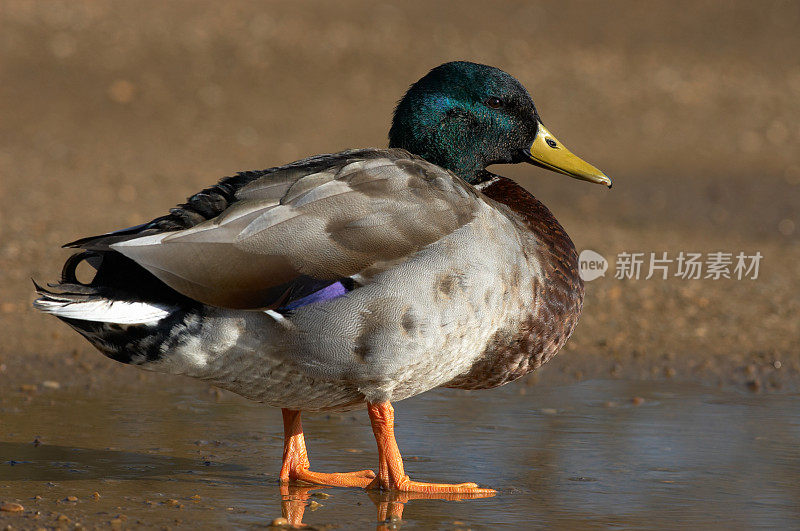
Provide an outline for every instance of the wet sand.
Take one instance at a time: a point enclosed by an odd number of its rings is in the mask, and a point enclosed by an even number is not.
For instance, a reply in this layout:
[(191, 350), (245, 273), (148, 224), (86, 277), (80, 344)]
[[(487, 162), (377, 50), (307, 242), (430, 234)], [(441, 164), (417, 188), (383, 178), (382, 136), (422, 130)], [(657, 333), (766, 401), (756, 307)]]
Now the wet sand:
[[(639, 381), (658, 389), (698, 385), (703, 393), (755, 393), (745, 416), (772, 407), (800, 389), (800, 217), (800, 157), (800, 58), (788, 51), (800, 48), (800, 7), (790, 3), (706, 3), (568, 2), (556, 6), (503, 4), (488, 10), (468, 2), (455, 9), (413, 1), (401, 8), (369, 3), (296, 5), (236, 2), (221, 10), (212, 2), (6, 3), (0, 12), (0, 195), (0, 406), (4, 409), (1, 439), (12, 454), (25, 456), (36, 427), (67, 454), (85, 447), (89, 460), (75, 458), (84, 469), (99, 459), (109, 464), (89, 488), (80, 487), (76, 504), (56, 503), (72, 486), (48, 493), (46, 473), (34, 481), (2, 481), (1, 501), (19, 499), (27, 511), (67, 514), (71, 522), (109, 522), (120, 506), (147, 525), (171, 525), (166, 508), (140, 513), (128, 508), (146, 500), (121, 482), (106, 486), (130, 458), (136, 467), (156, 466), (160, 476), (174, 479), (187, 469), (202, 477), (206, 470), (181, 460), (199, 459), (205, 448), (191, 448), (187, 435), (217, 403), (186, 411), (184, 423), (160, 433), (183, 441), (167, 452), (154, 432), (151, 452), (138, 445), (131, 431), (128, 446), (102, 454), (113, 442), (118, 411), (96, 411), (145, 398), (162, 403), (175, 395), (206, 404), (206, 387), (187, 380), (143, 373), (107, 360), (61, 322), (33, 311), (30, 279), (55, 280), (68, 253), (58, 246), (79, 237), (141, 223), (160, 215), (187, 196), (236, 171), (273, 166), (308, 155), (358, 146), (384, 146), (393, 105), (410, 83), (442, 61), (464, 58), (498, 65), (528, 86), (548, 127), (573, 150), (615, 178), (612, 192), (528, 166), (494, 169), (520, 181), (552, 209), (580, 249), (591, 249), (611, 259), (621, 252), (759, 252), (764, 256), (758, 280), (616, 280), (612, 272), (588, 284), (584, 316), (564, 351), (541, 370), (499, 394), (441, 395), (462, 408), (480, 405), (504, 413), (497, 397), (523, 390), (552, 389), (572, 408), (569, 391), (601, 381)], [(247, 527), (279, 513), (278, 488), (272, 484), (279, 423), (275, 411), (258, 409), (257, 433), (269, 433), (272, 443), (255, 445), (264, 461), (249, 461), (239, 451), (224, 455), (219, 466), (246, 466), (246, 478), (200, 496), (219, 511), (227, 494), (263, 496), (253, 520), (230, 513), (215, 522)], [(333, 431), (316, 457), (330, 467), (355, 464), (340, 449), (345, 436), (319, 417), (316, 428)], [(235, 441), (250, 428), (233, 421), (214, 425), (202, 439)], [(130, 421), (147, 433), (164, 421), (153, 404)], [(360, 499), (366, 521), (371, 503), (365, 495), (346, 491), (343, 515)], [(192, 490), (214, 479), (205, 477), (174, 494), (187, 511)], [(32, 523), (1, 512), (0, 521), (19, 527)], [(430, 513), (453, 516), (434, 502), (417, 503), (429, 509)], [(113, 430), (104, 438), (81, 438), (82, 431)], [(166, 496), (162, 477), (144, 491)], [(450, 478), (451, 470), (431, 468), (432, 479)], [(497, 473), (479, 472), (478, 480), (496, 484)], [(546, 407), (539, 398), (524, 397), (531, 410)], [(90, 505), (88, 488), (101, 492), (100, 505)], [(373, 447), (366, 431), (358, 447), (369, 453)], [(472, 454), (485, 456), (493, 450), (482, 443)], [(330, 512), (319, 524), (343, 521)], [(233, 411), (256, 411), (238, 401)], [(458, 527), (443, 516), (435, 525)], [(669, 409), (646, 410), (657, 419)], [(46, 454), (50, 463), (71, 458)], [(472, 501), (479, 508), (502, 502)], [(440, 462), (443, 455), (431, 452), (430, 463)], [(568, 491), (580, 483), (557, 483)], [(466, 421), (459, 429), (481, 430)], [(436, 444), (420, 435), (419, 444)]]

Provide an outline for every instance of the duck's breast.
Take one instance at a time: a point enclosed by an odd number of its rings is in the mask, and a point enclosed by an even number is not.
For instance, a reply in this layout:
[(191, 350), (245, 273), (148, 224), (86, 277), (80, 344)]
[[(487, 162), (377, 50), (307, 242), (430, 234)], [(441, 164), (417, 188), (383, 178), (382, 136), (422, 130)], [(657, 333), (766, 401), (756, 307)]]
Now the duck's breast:
[[(496, 176), (481, 190), (483, 194), (503, 205), (518, 230), (521, 252), (528, 267), (519, 267), (503, 289), (512, 291), (529, 290), (528, 296), (517, 295), (515, 299), (521, 302), (501, 326), (492, 335), (481, 354), (468, 370), (447, 383), (446, 387), (469, 389), (492, 388), (512, 381), (536, 369), (553, 357), (564, 345), (576, 326), (582, 309), (584, 286), (579, 274), (577, 253), (571, 240), (549, 209), (523, 188), (509, 179)], [(527, 269), (531, 278), (521, 278)]]

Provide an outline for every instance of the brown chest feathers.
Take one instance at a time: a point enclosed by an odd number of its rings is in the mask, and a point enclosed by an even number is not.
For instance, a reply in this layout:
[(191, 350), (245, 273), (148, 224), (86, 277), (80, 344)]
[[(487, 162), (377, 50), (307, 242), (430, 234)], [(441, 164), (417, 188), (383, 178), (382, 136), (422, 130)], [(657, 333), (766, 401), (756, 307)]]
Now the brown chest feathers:
[(523, 249), (529, 260), (537, 260), (542, 276), (532, 279), (533, 301), (531, 308), (521, 308), (518, 316), (494, 334), (481, 357), (474, 363), (470, 370), (447, 383), (446, 387), (466, 389), (482, 389), (496, 387), (514, 380), (536, 369), (553, 357), (565, 343), (575, 328), (582, 309), (584, 287), (579, 275), (578, 257), (572, 241), (550, 211), (531, 194), (510, 179), (495, 176), (491, 182), (481, 190), (484, 195), (509, 207), (526, 230), (526, 245)]

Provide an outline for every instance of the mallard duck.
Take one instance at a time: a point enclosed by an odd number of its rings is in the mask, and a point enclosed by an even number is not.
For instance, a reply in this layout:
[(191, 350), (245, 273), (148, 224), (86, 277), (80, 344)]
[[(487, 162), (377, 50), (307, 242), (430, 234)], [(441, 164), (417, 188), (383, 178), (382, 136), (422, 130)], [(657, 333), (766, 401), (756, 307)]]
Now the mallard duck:
[[(453, 484), (425, 483), (409, 480), (394, 435), (393, 403), (438, 387), (485, 390), (515, 380), (550, 360), (569, 338), (580, 316), (584, 291), (573, 243), (548, 209), (521, 186), (486, 169), (496, 163), (530, 163), (585, 181), (611, 186), (610, 178), (566, 149), (543, 125), (531, 98), (520, 82), (500, 69), (470, 62), (450, 62), (437, 67), (411, 86), (395, 109), (387, 149), (359, 149), (311, 157), (283, 166), (226, 177), (150, 223), (72, 242), (65, 247), (81, 249), (64, 263), (61, 281), (38, 289), (35, 307), (65, 321), (109, 358), (144, 369), (193, 377), (283, 410), (285, 441), (280, 479), (321, 485), (377, 488), (411, 492), (489, 495), (494, 492), (471, 483)], [(379, 451), (378, 472), (323, 473), (311, 471), (301, 424), (301, 411), (342, 411), (367, 408)], [(86, 261), (97, 271), (90, 282), (79, 282), (75, 267)]]

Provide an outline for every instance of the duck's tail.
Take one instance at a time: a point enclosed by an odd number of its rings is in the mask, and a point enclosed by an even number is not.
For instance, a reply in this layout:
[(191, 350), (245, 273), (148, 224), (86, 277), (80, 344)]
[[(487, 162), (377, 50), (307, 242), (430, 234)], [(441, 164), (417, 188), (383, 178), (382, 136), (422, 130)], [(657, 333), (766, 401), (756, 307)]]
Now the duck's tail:
[[(143, 325), (154, 324), (168, 315), (175, 300), (169, 289), (142, 268), (115, 252), (102, 252), (84, 251), (72, 255), (64, 264), (60, 281), (45, 288), (34, 281), (35, 288), (40, 297), (34, 303), (35, 308), (63, 319), (130, 325)], [(98, 271), (90, 283), (82, 283), (77, 279), (76, 270), (81, 262), (86, 262)], [(153, 280), (159, 283), (166, 290), (153, 290)], [(162, 297), (153, 296), (158, 291), (162, 291)]]
[[(105, 252), (84, 251), (73, 255), (65, 262), (60, 281), (44, 287), (34, 281), (35, 288), (39, 296), (32, 304), (36, 309), (55, 316), (71, 326), (108, 357), (126, 363), (138, 363), (153, 357), (156, 353), (148, 353), (147, 345), (164, 332), (169, 330), (195, 309), (196, 304), (173, 291), (145, 270), (123, 256), (113, 251)], [(77, 280), (76, 269), (82, 262), (86, 262), (98, 271), (90, 283), (84, 283)]]
[(170, 308), (164, 305), (139, 301), (113, 300), (98, 294), (85, 293), (76, 286), (59, 284), (60, 291), (55, 291), (42, 287), (34, 282), (39, 298), (34, 301), (33, 305), (36, 309), (68, 321), (85, 321), (101, 323), (112, 323), (122, 325), (151, 325), (168, 316), (170, 312)]

